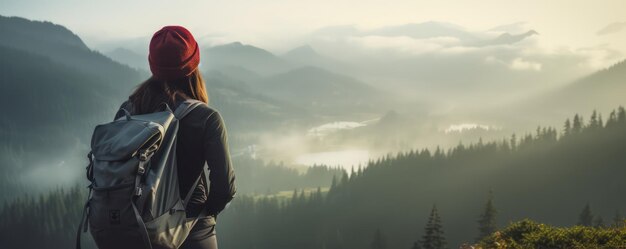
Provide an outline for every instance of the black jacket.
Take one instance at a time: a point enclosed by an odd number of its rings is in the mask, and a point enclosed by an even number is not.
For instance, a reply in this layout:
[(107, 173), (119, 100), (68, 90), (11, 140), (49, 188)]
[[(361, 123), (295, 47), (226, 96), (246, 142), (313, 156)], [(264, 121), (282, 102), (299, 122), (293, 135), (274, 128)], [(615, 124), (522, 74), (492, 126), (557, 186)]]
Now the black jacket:
[[(206, 161), (209, 168), (209, 192), (207, 196), (204, 180), (200, 182), (194, 191), (188, 206), (188, 213), (192, 216), (197, 216), (205, 202), (209, 215), (215, 216), (225, 208), (226, 204), (232, 200), (236, 192), (235, 177), (230, 158), (226, 128), (223, 120), (218, 111), (206, 105), (199, 105), (181, 120), (177, 136), (177, 162), (181, 196), (185, 196), (201, 172)], [(129, 107), (129, 101), (123, 103), (121, 107)], [(210, 223), (214, 223), (213, 217), (211, 219)], [(133, 112), (131, 107), (129, 111)]]

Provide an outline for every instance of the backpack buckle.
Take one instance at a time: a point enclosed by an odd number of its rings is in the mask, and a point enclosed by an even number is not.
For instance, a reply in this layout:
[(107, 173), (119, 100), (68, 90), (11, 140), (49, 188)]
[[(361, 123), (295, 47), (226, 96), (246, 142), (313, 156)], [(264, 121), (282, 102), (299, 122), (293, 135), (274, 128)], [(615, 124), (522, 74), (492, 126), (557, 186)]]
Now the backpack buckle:
[(139, 152), (139, 159), (142, 161), (147, 161), (154, 153), (158, 148), (158, 145), (155, 144)]
[(141, 196), (142, 194), (142, 188), (140, 187), (136, 187), (135, 190), (135, 196)]
[(151, 154), (147, 151), (142, 151), (141, 153), (140, 151), (139, 158), (142, 161), (147, 161), (150, 155), (148, 154)]
[(139, 175), (143, 175), (145, 172), (145, 167), (143, 163), (140, 163), (138, 166), (138, 170), (137, 172)]

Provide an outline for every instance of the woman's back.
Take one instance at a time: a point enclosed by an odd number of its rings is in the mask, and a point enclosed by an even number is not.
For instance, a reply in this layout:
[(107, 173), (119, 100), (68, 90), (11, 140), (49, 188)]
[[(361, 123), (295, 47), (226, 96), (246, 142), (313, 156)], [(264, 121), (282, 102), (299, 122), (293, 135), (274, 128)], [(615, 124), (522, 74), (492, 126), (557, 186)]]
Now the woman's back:
[(180, 186), (180, 195), (185, 196), (198, 178), (203, 173), (204, 165), (208, 165), (209, 193), (205, 191), (206, 181), (201, 181), (195, 189), (186, 209), (188, 216), (195, 217), (199, 215), (202, 208), (206, 209), (208, 217), (198, 221), (180, 249), (190, 249), (195, 248), (204, 249), (217, 248), (215, 232), (215, 218), (233, 198), (236, 190), (234, 183), (235, 179), (230, 159), (225, 124), (219, 112), (208, 106), (208, 96), (205, 88), (205, 84), (198, 69), (200, 49), (190, 32), (181, 26), (167, 26), (155, 33), (150, 43), (149, 63), (153, 76), (140, 85), (129, 97), (128, 101), (123, 105), (130, 105), (130, 109), (136, 114), (149, 113), (157, 109), (163, 103), (167, 103), (173, 111), (182, 102), (187, 99), (194, 99), (204, 103), (194, 109), (180, 120), (176, 147), (176, 156)]
[(177, 156), (177, 160), (181, 185), (181, 195), (186, 194), (196, 178), (202, 171), (206, 160), (209, 168), (210, 194), (205, 193), (204, 180), (198, 185), (194, 191), (190, 202), (189, 211), (191, 215), (197, 215), (202, 204), (206, 203), (208, 214), (215, 215), (222, 210), (235, 193), (234, 178), (229, 152), (226, 129), (224, 122), (219, 112), (206, 105), (200, 105), (181, 120), (178, 133)]

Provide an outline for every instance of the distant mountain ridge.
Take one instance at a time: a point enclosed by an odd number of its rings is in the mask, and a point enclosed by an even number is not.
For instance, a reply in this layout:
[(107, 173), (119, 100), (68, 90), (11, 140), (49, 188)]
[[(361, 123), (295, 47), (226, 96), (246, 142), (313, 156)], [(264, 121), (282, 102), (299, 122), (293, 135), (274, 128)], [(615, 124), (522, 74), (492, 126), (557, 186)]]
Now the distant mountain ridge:
[(529, 120), (549, 120), (555, 117), (563, 117), (570, 116), (576, 113), (585, 112), (589, 113), (595, 110), (602, 112), (620, 106), (626, 106), (626, 60), (624, 60), (604, 69), (595, 72), (558, 88), (509, 103), (509, 113), (529, 113), (524, 117)]
[(290, 67), (288, 63), (266, 50), (250, 45), (245, 45), (240, 42), (234, 42), (228, 44), (215, 46), (205, 49), (201, 52), (203, 67), (205, 69), (211, 69), (222, 66), (240, 66), (261, 74), (267, 75), (281, 72), (289, 69)]
[[(47, 22), (32, 21), (18, 17), (8, 17), (0, 16), (0, 45), (25, 51), (47, 57), (58, 63), (75, 68), (81, 71), (103, 79), (110, 84), (120, 84), (130, 90), (131, 82), (137, 82), (141, 76), (137, 71), (116, 62), (105, 56), (88, 48), (77, 35), (62, 26)], [(110, 73), (115, 70), (114, 74)]]
[[(574, 109), (585, 111), (591, 111), (590, 109), (606, 110), (612, 107), (626, 105), (626, 59), (605, 69), (601, 70), (545, 95), (544, 98), (545, 103), (561, 110)], [(592, 104), (590, 106), (590, 100), (593, 100)]]
[(282, 100), (305, 105), (311, 108), (317, 108), (348, 111), (367, 111), (383, 109), (381, 105), (389, 95), (383, 91), (366, 84), (351, 77), (326, 70), (318, 67), (309, 66), (305, 66), (282, 73), (263, 78), (259, 82), (254, 85), (260, 93)]
[(106, 57), (107, 56), (116, 61), (136, 69), (149, 70), (148, 58), (135, 52), (131, 50), (126, 48), (119, 47), (115, 49), (106, 53)]
[(348, 66), (333, 58), (328, 57), (317, 52), (314, 48), (309, 45), (303, 45), (288, 51), (280, 56), (282, 58), (299, 66), (312, 66), (326, 69), (332, 71), (344, 71)]
[(3, 37), (0, 41), (0, 45), (20, 47), (30, 47), (30, 49), (39, 49), (30, 45), (41, 44), (41, 39), (28, 40), (25, 38), (32, 38), (33, 36), (46, 37), (46, 44), (54, 44), (58, 46), (63, 46), (65, 45), (74, 47), (78, 49), (89, 50), (89, 49), (79, 37), (68, 29), (63, 26), (46, 21), (34, 21), (19, 17), (9, 17), (0, 15), (0, 29), (3, 33)]
[[(0, 156), (3, 165), (14, 165), (13, 170), (27, 170), (40, 165), (46, 165), (75, 160), (74, 154), (86, 149), (89, 134), (97, 123), (111, 119), (115, 110), (130, 92), (132, 88), (143, 78), (139, 72), (116, 62), (97, 52), (90, 50), (78, 36), (63, 26), (47, 22), (32, 21), (18, 17), (0, 17), (0, 66), (2, 78), (0, 82), (0, 104), (7, 107), (6, 116), (0, 123), (0, 129), (4, 131), (0, 135), (0, 147), (4, 148)], [(48, 162), (41, 162), (42, 158), (47, 158)]]

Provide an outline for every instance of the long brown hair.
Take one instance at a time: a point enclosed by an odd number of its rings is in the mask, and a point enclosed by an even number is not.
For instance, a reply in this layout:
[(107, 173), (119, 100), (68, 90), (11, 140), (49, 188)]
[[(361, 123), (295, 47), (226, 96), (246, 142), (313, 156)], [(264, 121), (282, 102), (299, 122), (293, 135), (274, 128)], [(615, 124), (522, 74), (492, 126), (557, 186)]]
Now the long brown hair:
[(198, 69), (196, 69), (188, 76), (173, 80), (163, 80), (156, 78), (153, 76), (148, 79), (138, 86), (136, 90), (128, 97), (133, 106), (133, 112), (136, 114), (142, 114), (154, 112), (158, 108), (161, 103), (167, 103), (171, 108), (175, 108), (175, 104), (179, 101), (187, 99), (195, 99), (208, 104), (208, 97), (204, 81)]

